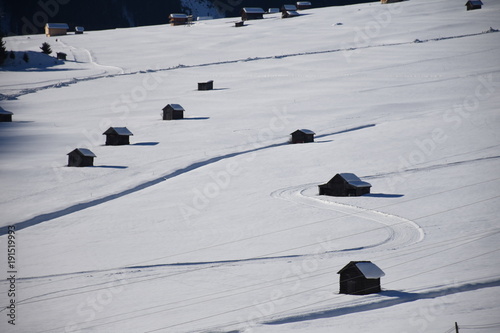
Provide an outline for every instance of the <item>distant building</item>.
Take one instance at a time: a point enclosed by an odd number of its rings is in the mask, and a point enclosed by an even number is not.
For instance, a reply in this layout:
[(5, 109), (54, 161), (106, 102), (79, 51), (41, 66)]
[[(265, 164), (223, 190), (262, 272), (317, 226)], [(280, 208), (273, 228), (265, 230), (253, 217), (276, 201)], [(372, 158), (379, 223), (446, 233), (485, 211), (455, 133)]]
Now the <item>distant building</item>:
[(133, 135), (126, 127), (110, 127), (108, 130), (103, 133), (103, 135), (106, 135), (106, 141), (105, 145), (128, 145), (130, 144), (129, 137)]
[(13, 113), (9, 111), (7, 111), (0, 107), (0, 122), (12, 122), (12, 117)]
[(339, 173), (334, 176), (329, 182), (325, 184), (319, 185), (319, 195), (338, 196), (359, 196), (370, 193), (371, 184), (365, 182), (358, 178), (355, 174), (349, 173)]
[(299, 129), (289, 134), (291, 135), (290, 142), (291, 143), (295, 144), (296, 143), (303, 143), (314, 142), (314, 137), (315, 133), (313, 131), (306, 129)]
[(467, 11), (471, 10), (480, 9), (482, 8), (483, 3), (479, 0), (470, 0), (464, 5), (467, 7)]
[(45, 33), (47, 37), (55, 36), (66, 35), (69, 28), (69, 26), (65, 23), (46, 23), (45, 28)]
[(93, 166), (93, 160), (96, 156), (93, 152), (88, 149), (82, 148), (78, 148), (67, 154), (68, 156), (68, 166), (71, 167), (80, 167)]
[(400, 2), (403, 0), (381, 0), (381, 3), (384, 4), (391, 3)]
[(263, 19), (263, 16), (265, 12), (262, 8), (250, 7), (246, 7), (242, 9), (241, 14), (241, 18), (243, 21), (250, 20), (259, 19)]
[(67, 60), (66, 57), (67, 59), (67, 54), (63, 52), (57, 52), (56, 55), (57, 59), (62, 60)]
[(197, 19), (197, 21), (212, 20), (213, 18), (213, 16), (198, 16)]
[(336, 274), (340, 274), (340, 288), (339, 293), (343, 294), (362, 295), (381, 292), (381, 287), (380, 278), (386, 274), (376, 265), (369, 261), (351, 261)]
[(245, 26), (244, 23), (244, 21), (237, 21), (239, 22), (235, 22), (235, 27), (241, 27)]
[(213, 90), (213, 80), (210, 80), (210, 81), (198, 83), (198, 90), (200, 91), (209, 90)]
[(188, 16), (185, 14), (170, 14), (169, 19), (169, 21), (170, 25), (174, 26), (181, 25), (186, 25), (188, 22)]
[(163, 108), (163, 120), (168, 120), (183, 119), (184, 117), (184, 109), (181, 105), (177, 104), (169, 104)]
[(311, 2), (307, 1), (298, 1), (296, 4), (298, 10), (309, 9), (313, 6), (312, 5)]
[(274, 13), (279, 13), (280, 11), (280, 9), (278, 8), (269, 8), (267, 13), (271, 14)]
[(75, 29), (75, 34), (83, 34), (84, 32), (84, 27), (80, 26), (76, 26)]
[(297, 16), (301, 15), (297, 12), (297, 7), (294, 5), (284, 5), (281, 7), (282, 17), (283, 18), (288, 18)]

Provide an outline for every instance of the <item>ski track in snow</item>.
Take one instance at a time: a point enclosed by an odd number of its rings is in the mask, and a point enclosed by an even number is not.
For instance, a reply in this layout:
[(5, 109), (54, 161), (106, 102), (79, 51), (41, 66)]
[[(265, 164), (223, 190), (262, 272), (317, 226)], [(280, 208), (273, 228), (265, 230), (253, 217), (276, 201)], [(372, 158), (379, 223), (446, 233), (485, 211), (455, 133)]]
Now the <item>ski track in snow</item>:
[(325, 209), (334, 211), (344, 214), (339, 218), (354, 216), (381, 224), (385, 230), (389, 232), (389, 237), (385, 240), (379, 243), (365, 246), (357, 249), (357, 252), (373, 252), (373, 248), (380, 250), (392, 250), (423, 241), (424, 233), (421, 227), (416, 223), (405, 218), (373, 210), (331, 201), (320, 196), (309, 196), (303, 193), (319, 184), (313, 183), (311, 184), (300, 185), (278, 190), (271, 193), (272, 197), (289, 201), (294, 203), (306, 205), (321, 209)]
[(341, 52), (346, 52), (372, 48), (397, 46), (433, 42), (477, 36), (489, 33), (494, 33), (500, 31), (495, 29), (491, 29), (477, 33), (434, 38), (421, 40), (417, 39), (413, 41), (362, 46), (363, 47), (344, 48), (316, 51), (293, 53), (280, 55), (259, 57), (251, 57), (244, 59), (239, 59), (208, 63), (191, 65), (181, 65), (165, 68), (150, 69), (146, 70), (141, 70), (125, 73), (121, 67), (100, 65), (94, 61), (90, 51), (83, 49), (78, 49), (69, 45), (76, 59), (81, 56), (81, 53), (86, 51), (88, 53), (89, 61), (93, 65), (105, 68), (112, 68), (120, 71), (117, 73), (110, 73), (106, 71), (104, 74), (99, 74), (82, 78), (75, 78), (66, 81), (62, 80), (56, 83), (35, 88), (25, 89), (15, 94), (0, 94), (0, 100), (13, 100), (19, 97), (39, 91), (49, 89), (64, 87), (81, 82), (96, 80), (104, 78), (109, 78), (166, 71), (175, 70), (185, 68), (192, 68), (231, 64), (241, 62), (257, 61), (302, 56), (323, 54)]

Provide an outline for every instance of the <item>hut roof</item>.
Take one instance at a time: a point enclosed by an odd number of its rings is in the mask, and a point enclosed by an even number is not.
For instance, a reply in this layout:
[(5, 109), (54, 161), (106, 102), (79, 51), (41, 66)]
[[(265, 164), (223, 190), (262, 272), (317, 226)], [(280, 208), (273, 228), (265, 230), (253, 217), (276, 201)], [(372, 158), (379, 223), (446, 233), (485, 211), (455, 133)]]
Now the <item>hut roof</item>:
[(114, 134), (118, 135), (129, 136), (134, 135), (125, 127), (110, 127), (108, 130), (103, 133), (103, 134), (107, 135), (108, 134)]
[(0, 114), (7, 115), (13, 115), (13, 113), (9, 111), (4, 110), (1, 106), (0, 108)]
[(163, 109), (166, 109), (169, 105), (173, 110), (178, 111), (185, 111), (183, 107), (181, 105), (177, 104), (169, 104)]
[(340, 173), (339, 175), (344, 179), (351, 185), (358, 187), (371, 187), (371, 184), (367, 182), (362, 181), (361, 179), (354, 174), (352, 173)]
[(283, 5), (282, 9), (286, 11), (296, 11), (297, 9), (296, 5)]
[(265, 12), (262, 8), (252, 7), (247, 7), (243, 8), (243, 11), (248, 14), (264, 14)]
[(88, 157), (96, 157), (96, 156), (93, 152), (88, 149), (84, 148), (77, 148), (71, 152), (66, 155), (68, 155), (73, 154), (71, 153), (76, 152), (83, 156)]
[(292, 134), (296, 132), (301, 132), (305, 134), (314, 134), (316, 133), (311, 130), (307, 129), (298, 129), (294, 132), (290, 134)]
[(298, 0), (297, 5), (308, 6), (312, 5), (311, 4), (311, 2), (305, 1), (299, 1)]
[(268, 13), (279, 13), (280, 11), (280, 9), (278, 8), (269, 8), (268, 11)]
[(484, 4), (479, 0), (470, 0), (465, 4), (470, 3), (472, 5), (476, 6), (480, 6)]
[(49, 28), (60, 29), (69, 29), (69, 28), (68, 24), (64, 23), (48, 23), (45, 25)]
[(75, 31), (82, 32), (84, 31), (84, 27), (80, 26), (76, 26), (75, 29)]
[(285, 12), (287, 12), (287, 13), (290, 17), (293, 16), (300, 16), (300, 15), (297, 11), (293, 10), (289, 10)]
[(370, 261), (352, 261), (349, 263), (340, 270), (337, 274), (340, 274), (347, 269), (351, 268), (353, 266), (357, 268), (365, 278), (370, 279), (376, 279), (385, 276), (385, 274), (378, 266), (374, 264)]
[(187, 17), (188, 19), (187, 14), (179, 14), (173, 13), (172, 15), (171, 13), (169, 17), (172, 18), (177, 18), (181, 19), (183, 18), (187, 19)]

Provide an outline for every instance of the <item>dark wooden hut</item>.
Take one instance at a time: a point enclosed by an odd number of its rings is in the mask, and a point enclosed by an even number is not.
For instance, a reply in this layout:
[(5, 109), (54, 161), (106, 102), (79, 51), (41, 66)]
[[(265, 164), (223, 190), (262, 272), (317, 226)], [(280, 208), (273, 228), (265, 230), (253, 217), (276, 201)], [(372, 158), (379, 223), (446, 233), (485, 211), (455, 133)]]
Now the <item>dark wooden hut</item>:
[(68, 166), (71, 167), (80, 167), (93, 166), (93, 160), (96, 156), (93, 152), (88, 149), (84, 148), (78, 148), (67, 154), (68, 156)]
[(242, 21), (258, 19), (263, 19), (263, 16), (265, 12), (262, 8), (250, 7), (246, 7), (242, 9), (241, 13), (241, 17)]
[(106, 135), (106, 145), (129, 145), (130, 143), (129, 141), (129, 137), (133, 135), (126, 127), (110, 127), (108, 130), (103, 133), (103, 135)]
[(483, 3), (479, 0), (470, 0), (464, 5), (467, 7), (467, 11), (471, 10), (480, 9), (482, 8)]
[(177, 104), (169, 104), (163, 108), (163, 120), (168, 120), (183, 119), (184, 117), (184, 109), (181, 105)]
[(351, 261), (336, 274), (340, 274), (340, 288), (339, 293), (344, 294), (363, 295), (380, 292), (381, 290), (380, 278), (386, 274), (376, 265), (369, 261)]
[(57, 59), (61, 60), (65, 60), (63, 61), (67, 60), (67, 54), (63, 52), (57, 52), (56, 55)]
[[(203, 82), (198, 83), (198, 90), (200, 91), (213, 90), (213, 80), (209, 80), (211, 81)], [(241, 23), (243, 23), (242, 20)]]
[(12, 122), (12, 117), (13, 113), (9, 111), (7, 111), (0, 107), (0, 122)]
[(370, 193), (371, 184), (363, 181), (354, 174), (350, 173), (339, 173), (334, 176), (329, 182), (325, 184), (319, 185), (319, 195), (338, 196), (359, 196)]
[(45, 28), (45, 33), (47, 37), (53, 36), (66, 35), (69, 28), (68, 24), (64, 23), (46, 23)]
[(315, 133), (313, 131), (306, 129), (299, 129), (290, 134), (291, 135), (290, 142), (291, 143), (295, 144), (296, 143), (303, 143), (314, 142), (314, 137)]
[(170, 25), (174, 26), (181, 25), (186, 25), (188, 22), (188, 16), (185, 14), (170, 14), (169, 17), (169, 21)]
[(298, 1), (296, 4), (298, 10), (309, 9), (313, 6), (312, 5), (311, 2), (307, 1)]
[(297, 16), (301, 15), (297, 12), (297, 7), (294, 5), (284, 5), (281, 7), (282, 17), (283, 18), (288, 18)]

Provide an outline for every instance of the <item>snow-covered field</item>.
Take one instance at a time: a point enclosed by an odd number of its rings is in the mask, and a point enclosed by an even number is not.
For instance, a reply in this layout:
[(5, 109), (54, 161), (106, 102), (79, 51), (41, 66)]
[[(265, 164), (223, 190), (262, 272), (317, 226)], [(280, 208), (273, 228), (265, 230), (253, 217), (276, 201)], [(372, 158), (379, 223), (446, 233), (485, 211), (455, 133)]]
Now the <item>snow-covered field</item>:
[[(463, 332), (498, 332), (500, 307), (500, 191), (500, 1), (484, 1), (483, 9), (467, 12), (463, 3), (452, 0), (414, 0), (388, 5), (374, 3), (303, 11), (300, 17), (285, 20), (274, 14), (235, 29), (236, 18), (201, 21), (189, 27), (159, 26), (99, 31), (49, 38), (42, 35), (6, 37), (7, 49), (16, 52), (16, 61), (0, 71), (0, 106), (14, 114), (12, 123), (0, 123), (0, 268), (3, 278), (0, 289), (3, 308), (15, 300), (15, 306), (1, 310), (1, 332), (358, 332), (452, 332), (456, 321)], [(381, 293), (363, 296), (339, 295), (338, 271), (351, 260), (371, 260), (385, 272)], [(372, 194), (361, 197), (319, 197), (317, 187), (340, 172), (353, 172), (372, 185)], [(89, 148), (97, 155), (92, 168), (68, 168), (66, 154), (78, 147)], [(133, 134), (130, 146), (105, 146), (103, 132), (111, 126), (126, 126)], [(170, 103), (181, 104), (186, 109), (184, 121), (161, 121), (161, 108)], [(316, 132), (315, 143), (292, 145), (287, 143), (289, 134), (301, 127)], [(39, 47), (47, 41), (55, 51), (69, 54), (66, 63), (41, 55)], [(8, 226), (15, 226), (15, 259), (11, 268), (8, 262)], [(215, 80), (214, 91), (196, 91), (198, 81)], [(29, 52), (30, 64), (22, 64), (22, 53)]]

